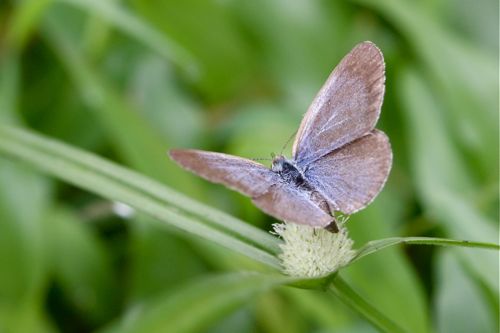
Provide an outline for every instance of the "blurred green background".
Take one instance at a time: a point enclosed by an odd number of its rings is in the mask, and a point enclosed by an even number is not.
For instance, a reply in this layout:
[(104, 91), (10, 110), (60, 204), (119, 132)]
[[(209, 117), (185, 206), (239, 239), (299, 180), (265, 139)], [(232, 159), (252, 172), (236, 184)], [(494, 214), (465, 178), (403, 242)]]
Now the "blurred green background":
[[(358, 41), (373, 40), (384, 53), (387, 70), (386, 94), (379, 125), (389, 135), (394, 151), (394, 166), (385, 189), (369, 208), (351, 217), (348, 226), (357, 247), (370, 240), (389, 236), (430, 236), (498, 242), (499, 197), (498, 188), (498, 32), (498, 1), (437, 0), (269, 1), (52, 0), (8, 1), (0, 2), (0, 121), (25, 127), (105, 157), (150, 176), (179, 191), (268, 231), (273, 221), (251, 205), (250, 200), (220, 186), (209, 184), (175, 166), (165, 154), (172, 147), (189, 147), (230, 153), (250, 158), (267, 158), (278, 151), (297, 128), (303, 114), (334, 66)], [(192, 310), (176, 300), (188, 297), (193, 285), (210, 281), (214, 273), (248, 269), (242, 258), (231, 256), (223, 263), (208, 243), (173, 232), (138, 214), (121, 218), (114, 205), (99, 197), (43, 175), (19, 163), (0, 157), (0, 332), (164, 332), (173, 313), (188, 313)], [(417, 247), (399, 247), (370, 256), (343, 270), (343, 276), (365, 299), (411, 332), (498, 332), (498, 254), (472, 249)], [(261, 293), (241, 306), (228, 307), (211, 314), (211, 320), (197, 323), (198, 316), (191, 316), (195, 332), (375, 332), (374, 328), (330, 294), (285, 288)], [(211, 305), (200, 300), (198, 311), (211, 311)], [(146, 319), (147, 325), (126, 325)], [(222, 284), (217, 291), (231, 293)]]

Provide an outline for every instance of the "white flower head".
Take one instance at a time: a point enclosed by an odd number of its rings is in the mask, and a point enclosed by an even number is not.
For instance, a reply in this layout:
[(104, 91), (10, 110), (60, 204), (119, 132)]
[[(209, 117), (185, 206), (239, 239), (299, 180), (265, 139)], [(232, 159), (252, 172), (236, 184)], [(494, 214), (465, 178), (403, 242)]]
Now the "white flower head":
[(353, 242), (348, 236), (347, 230), (341, 223), (339, 226), (339, 233), (334, 233), (330, 232), (325, 229), (285, 222), (273, 225), (274, 233), (281, 237), (284, 242), (280, 246), (282, 252), (279, 256), (285, 273), (291, 276), (298, 277), (306, 277), (311, 278), (324, 276), (329, 274), (348, 264), (354, 256), (355, 252), (352, 248)]

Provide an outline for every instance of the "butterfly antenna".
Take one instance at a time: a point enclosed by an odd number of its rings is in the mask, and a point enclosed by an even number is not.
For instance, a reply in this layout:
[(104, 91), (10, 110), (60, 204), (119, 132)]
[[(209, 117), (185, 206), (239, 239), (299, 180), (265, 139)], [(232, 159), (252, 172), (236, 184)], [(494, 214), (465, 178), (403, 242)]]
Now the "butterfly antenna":
[(284, 150), (285, 150), (288, 145), (292, 139), (296, 134), (297, 131), (294, 131), (288, 139), (282, 148), (281, 153), (280, 151), (280, 155), (282, 155)]
[(272, 161), (272, 159), (268, 158), (251, 158), (252, 161)]

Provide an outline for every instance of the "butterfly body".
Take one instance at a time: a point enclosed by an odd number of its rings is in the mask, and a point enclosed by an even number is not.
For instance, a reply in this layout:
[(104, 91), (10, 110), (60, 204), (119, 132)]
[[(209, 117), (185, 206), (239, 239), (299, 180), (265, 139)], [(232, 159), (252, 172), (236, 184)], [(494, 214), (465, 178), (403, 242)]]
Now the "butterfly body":
[(222, 184), (252, 198), (252, 202), (263, 211), (279, 219), (295, 223), (325, 228), (333, 232), (339, 231), (333, 215), (335, 211), (351, 214), (367, 206), (379, 194), (387, 179), (392, 163), (392, 153), (388, 138), (384, 133), (374, 128), (380, 114), (385, 86), (385, 67), (382, 54), (372, 42), (364, 42), (357, 45), (340, 63), (333, 71), (317, 95), (303, 118), (295, 139), (292, 158), (288, 159), (283, 156), (274, 157), (271, 169), (250, 160), (225, 154), (188, 149), (175, 149), (170, 151), (170, 156), (183, 167), (210, 181)]
[[(284, 156), (276, 156), (272, 162), (271, 171), (278, 174), (282, 183), (294, 189), (310, 201), (313, 202), (322, 210), (327, 214), (330, 215), (333, 211), (327, 199), (317, 191), (313, 185), (309, 183), (303, 171), (293, 160), (285, 158)], [(338, 231), (337, 224), (333, 215), (330, 224), (324, 227), (331, 231), (336, 232)]]
[(307, 181), (304, 175), (302, 170), (300, 170), (293, 160), (287, 159), (283, 156), (279, 156), (273, 159), (271, 170), (279, 175), (283, 181), (294, 185), (305, 190), (312, 190), (312, 188)]

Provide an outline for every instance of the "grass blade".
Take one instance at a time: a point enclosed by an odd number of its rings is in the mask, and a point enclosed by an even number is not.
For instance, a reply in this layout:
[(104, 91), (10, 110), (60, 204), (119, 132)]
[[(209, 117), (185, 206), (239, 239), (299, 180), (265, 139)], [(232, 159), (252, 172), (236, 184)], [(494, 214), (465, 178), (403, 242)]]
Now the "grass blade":
[[(417, 193), (428, 214), (446, 228), (446, 236), (457, 239), (468, 238), (490, 242), (498, 242), (495, 218), (479, 207), (473, 198), (482, 189), (475, 185), (473, 174), (464, 168), (463, 157), (447, 135), (447, 123), (441, 116), (442, 110), (434, 93), (429, 87), (420, 72), (411, 66), (400, 69), (400, 80), (397, 86), (401, 88), (403, 110), (407, 127), (410, 159), (413, 166), (412, 172), (414, 176)], [(478, 256), (461, 248), (462, 255), (466, 262), (494, 293), (498, 293), (498, 253), (485, 252)]]
[(467, 267), (464, 267), (461, 258), (451, 251), (445, 251), (437, 254), (435, 264), (436, 294), (434, 303), (436, 332), (499, 332), (498, 325), (499, 321), (498, 294), (492, 294), (491, 297), (485, 297), (485, 290), (477, 282), (476, 278), (469, 273)]
[[(254, 241), (250, 241), (245, 234), (238, 233), (253, 228), (249, 225), (229, 226), (233, 232), (215, 226), (221, 226), (221, 221), (213, 221), (209, 223), (181, 213), (178, 203), (191, 209), (204, 209), (204, 205), (193, 202), (194, 206), (190, 206), (190, 200), (159, 184), (151, 179), (107, 161), (92, 154), (81, 151), (64, 144), (26, 131), (5, 126), (0, 126), (0, 152), (5, 155), (19, 159), (60, 179), (79, 187), (83, 188), (112, 200), (124, 202), (170, 225), (187, 232), (215, 242), (275, 268), (279, 268), (279, 262), (270, 252), (255, 246)], [(216, 218), (218, 214), (213, 214), (213, 209), (207, 211), (206, 218)], [(253, 235), (258, 235), (258, 231), (253, 231)]]
[(60, 2), (69, 4), (79, 8), (89, 13), (100, 17), (104, 20), (112, 24), (119, 29), (129, 35), (134, 37), (162, 56), (179, 66), (192, 78), (197, 77), (199, 73), (198, 65), (193, 55), (174, 41), (152, 28), (145, 22), (121, 6), (111, 1), (87, 0), (59, 0)]
[[(184, 231), (212, 241), (274, 268), (279, 268), (279, 262), (275, 257), (250, 243), (244, 241), (245, 237), (241, 235), (241, 239), (220, 229), (214, 228), (212, 224), (204, 223), (180, 213), (171, 199), (176, 196), (174, 192), (146, 177), (116, 165), (96, 156), (29, 132), (11, 127), (0, 125), (0, 152), (4, 155), (22, 160), (27, 163), (65, 181), (113, 200), (122, 201), (172, 226)], [(364, 316), (381, 329), (393, 332), (402, 331), (372, 307), (351, 289), (337, 276), (329, 289), (343, 301)], [(373, 253), (383, 248), (400, 243), (405, 243), (440, 245), (455, 245), (498, 249), (498, 245), (486, 243), (470, 242), (416, 237), (418, 238), (393, 238), (370, 243), (361, 250), (357, 258)], [(315, 287), (322, 284), (314, 280), (308, 281), (303, 280), (302, 285)]]
[(371, 305), (351, 288), (338, 274), (330, 286), (329, 291), (335, 295), (346, 304), (361, 314), (375, 326), (384, 332), (396, 333), (405, 331)]
[(26, 1), (18, 2), (7, 33), (5, 41), (14, 49), (19, 51), (23, 49), (33, 32), (36, 31), (35, 28), (39, 23), (40, 19), (48, 8), (51, 6), (54, 0), (28, 0)]
[(477, 248), (495, 250), (500, 250), (500, 245), (492, 243), (463, 240), (457, 240), (441, 238), (423, 237), (392, 237), (394, 238), (389, 238), (371, 241), (369, 242), (359, 249), (357, 254), (352, 261), (358, 260), (365, 256), (375, 253), (381, 250), (394, 245), (403, 244), (428, 245), (441, 246), (453, 246)]
[[(445, 106), (442, 110), (442, 115), (446, 117), (447, 122), (453, 130), (453, 138), (482, 164), (482, 169), (488, 173), (492, 172), (498, 175), (498, 115), (496, 111), (498, 103), (497, 56), (470, 43), (464, 36), (451, 33), (442, 25), (442, 21), (434, 19), (421, 3), (409, 1), (387, 0), (354, 0), (362, 5), (372, 8), (394, 26), (406, 40), (408, 44), (427, 67), (427, 75), (433, 79), (427, 82), (434, 87), (431, 89), (441, 96), (440, 100)], [(495, 143), (491, 145), (484, 145), (485, 141)], [(473, 170), (479, 174), (482, 170)]]
[(121, 332), (128, 333), (151, 332), (174, 332), (183, 333), (204, 331), (221, 318), (257, 294), (287, 283), (293, 279), (279, 275), (269, 275), (250, 273), (232, 273), (205, 278), (187, 284), (172, 294), (159, 297), (143, 307), (139, 314), (135, 313), (131, 319), (127, 315), (124, 320), (104, 330), (103, 333)]
[[(161, 143), (161, 138), (152, 134), (152, 130), (137, 113), (130, 110), (127, 105), (102, 82), (92, 69), (87, 66), (75, 50), (74, 45), (68, 44), (68, 40), (62, 33), (58, 33), (57, 26), (52, 27), (55, 21), (45, 29), (57, 51), (61, 53), (63, 59), (68, 62), (67, 67), (83, 95), (99, 96), (91, 100), (103, 100), (97, 107), (96, 114), (113, 135), (117, 145), (128, 158), (131, 163), (142, 171), (163, 181), (167, 181), (166, 173), (180, 172), (182, 170), (175, 166), (175, 170), (162, 170), (163, 167), (168, 168), (167, 157)], [(267, 233), (255, 228), (236, 218), (198, 202), (158, 184), (159, 183), (149, 184), (150, 191), (161, 197), (169, 197), (172, 205), (212, 224), (216, 227), (234, 235), (243, 238), (266, 251), (275, 254), (279, 251), (276, 239)], [(178, 179), (184, 180), (185, 173), (181, 172)], [(127, 126), (127, 131), (123, 131), (124, 121)], [(115, 120), (120, 119), (120, 126)], [(129, 177), (125, 173), (122, 177)], [(113, 171), (108, 175), (113, 176)]]
[[(50, 275), (50, 261), (48, 257), (49, 242), (46, 216), (53, 199), (52, 190), (52, 184), (33, 170), (0, 156), (0, 267), (2, 271), (0, 275), (0, 332), (51, 332), (49, 323), (43, 314), (45, 288)], [(0, 122), (6, 124), (20, 124), (21, 120), (17, 116), (20, 89), (21, 67), (21, 61), (14, 49), (0, 54)]]

